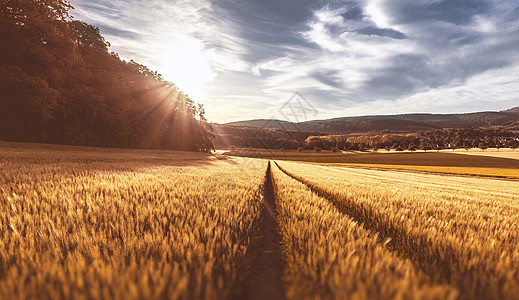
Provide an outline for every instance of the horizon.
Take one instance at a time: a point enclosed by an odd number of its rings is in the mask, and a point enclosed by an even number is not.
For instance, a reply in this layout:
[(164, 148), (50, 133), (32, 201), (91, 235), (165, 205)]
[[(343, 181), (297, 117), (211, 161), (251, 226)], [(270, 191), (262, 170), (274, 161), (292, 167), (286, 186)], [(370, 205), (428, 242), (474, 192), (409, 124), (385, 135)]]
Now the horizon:
[(266, 3), (251, 0), (211, 2), (207, 0), (166, 2), (162, 0), (154, 0), (141, 3), (124, 0), (110, 1), (98, 0), (92, 1), (72, 0), (74, 17), (99, 27), (112, 46), (110, 50), (120, 54), (123, 59), (133, 59), (156, 70), (188, 94), (195, 101), (205, 105), (208, 121), (220, 123), (246, 119), (279, 117), (278, 110), (294, 93), (299, 92), (318, 110), (320, 120), (347, 115), (425, 113), (458, 113), (468, 111), (501, 110), (516, 106), (519, 89), (519, 54), (515, 49), (519, 42), (519, 5), (514, 1), (486, 1), (480, 0), (419, 2), (407, 3), (382, 0), (360, 1), (274, 1)]
[(225, 123), (213, 122), (209, 123), (223, 125), (231, 123), (254, 121), (269, 120), (284, 121), (296, 123), (300, 123), (314, 121), (325, 121), (329, 120), (346, 118), (365, 117), (393, 116), (410, 115), (453, 115), (464, 114), (487, 113), (494, 113), (505, 112), (511, 109), (519, 108), (519, 106), (514, 106), (506, 109), (500, 110), (471, 111), (447, 113), (441, 113), (419, 112), (398, 113), (392, 114), (364, 114), (344, 116), (325, 118), (324, 119), (320, 118), (303, 120), (299, 122), (291, 121), (287, 119), (267, 118), (245, 119), (223, 122)]

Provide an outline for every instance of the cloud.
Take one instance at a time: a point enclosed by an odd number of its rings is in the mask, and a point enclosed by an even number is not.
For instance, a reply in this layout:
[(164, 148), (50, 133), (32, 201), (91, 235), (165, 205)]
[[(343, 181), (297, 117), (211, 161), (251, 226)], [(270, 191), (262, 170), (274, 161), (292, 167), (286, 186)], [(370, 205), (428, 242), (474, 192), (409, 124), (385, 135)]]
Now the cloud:
[(134, 58), (156, 69), (183, 88), (202, 91), (195, 100), (205, 103), (210, 121), (268, 117), (298, 90), (320, 111), (319, 118), (373, 112), (380, 113), (441, 111), (446, 112), (470, 111), (475, 107), (487, 109), (511, 104), (517, 95), (515, 78), (519, 65), (519, 6), (516, 0), (309, 0), (264, 1), (256, 0), (193, 0), (152, 0), (148, 1), (126, 0), (74, 0), (78, 17), (101, 27), (116, 52), (127, 58)]
[[(257, 64), (259, 70), (275, 70), (276, 74), (266, 78), (267, 94), (276, 95), (291, 89), (301, 91), (325, 109), (342, 108), (346, 111), (366, 111), (366, 107), (385, 107), (389, 113), (388, 107), (397, 107), (396, 111), (408, 111), (409, 106), (420, 112), (435, 108), (430, 101), (418, 101), (419, 105), (409, 105), (408, 99), (416, 100), (416, 95), (431, 95), (428, 91), (435, 91), (434, 95), (443, 95), (447, 100), (441, 101), (444, 111), (459, 110), (459, 90), (452, 87), (476, 86), (470, 83), (473, 77), (482, 76), (507, 68), (514, 68), (518, 65), (519, 27), (517, 3), (511, 1), (490, 2), (486, 1), (397, 1), (373, 0), (366, 2), (348, 2), (341, 6), (325, 5), (313, 11), (313, 15), (307, 22), (307, 30), (300, 33), (305, 40), (318, 45), (316, 50), (300, 44), (298, 55), (290, 54)], [(465, 101), (468, 111), (478, 100), (481, 107), (490, 107), (498, 98), (510, 102), (514, 95), (494, 97), (491, 89), (485, 89), (486, 96), (475, 97), (476, 101)], [(496, 86), (502, 83), (494, 82)]]

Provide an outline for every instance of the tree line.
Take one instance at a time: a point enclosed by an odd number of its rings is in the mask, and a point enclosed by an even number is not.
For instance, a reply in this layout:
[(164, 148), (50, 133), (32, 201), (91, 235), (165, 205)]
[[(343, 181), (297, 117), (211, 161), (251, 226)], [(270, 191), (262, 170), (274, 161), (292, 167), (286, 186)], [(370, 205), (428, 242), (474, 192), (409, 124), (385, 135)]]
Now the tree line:
[(492, 147), (498, 148), (507, 147), (515, 149), (519, 146), (519, 134), (514, 132), (493, 128), (494, 129), (472, 128), (464, 128), (462, 129), (452, 129), (420, 131), (415, 134), (390, 134), (354, 137), (342, 135), (310, 136), (300, 145), (300, 149), (312, 149), (343, 150), (348, 151), (353, 150), (360, 151), (386, 149), (387, 150), (426, 150), (455, 149), (460, 148), (464, 149), (477, 148), (486, 149)]
[(124, 61), (115, 53), (109, 51), (110, 45), (100, 33), (99, 28), (71, 18), (69, 12), (73, 8), (67, 0), (2, 0), (0, 6), (0, 140), (116, 147), (149, 148), (198, 151), (210, 151), (214, 149), (213, 143), (214, 135), (211, 125), (207, 122), (203, 106), (197, 104), (172, 83), (165, 80), (161, 75), (134, 61)]

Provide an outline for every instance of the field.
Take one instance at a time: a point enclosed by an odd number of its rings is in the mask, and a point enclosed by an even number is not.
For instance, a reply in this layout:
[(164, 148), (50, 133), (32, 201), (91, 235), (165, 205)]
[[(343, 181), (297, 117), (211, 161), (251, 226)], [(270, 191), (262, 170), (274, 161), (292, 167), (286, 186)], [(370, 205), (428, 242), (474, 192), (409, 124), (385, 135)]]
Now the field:
[(287, 266), (285, 270), (285, 279), (288, 299), (320, 299), (341, 298), (345, 295), (352, 299), (451, 299), (456, 297), (457, 293), (456, 289), (446, 284), (435, 283), (407, 259), (399, 257), (385, 247), (390, 240), (381, 241), (376, 233), (366, 230), (350, 217), (339, 210), (330, 202), (314, 193), (302, 183), (292, 179), (275, 166), (272, 172), (276, 188), (276, 196)]
[(301, 152), (293, 151), (280, 151), (241, 149), (225, 153), (234, 156), (252, 157), (277, 160), (297, 161), (330, 165), (382, 169), (438, 173), (460, 175), (469, 175), (519, 179), (519, 157), (519, 152), (505, 151), (507, 150), (485, 152), (481, 151), (457, 152), (452, 151), (408, 152), (401, 153), (397, 152), (359, 153), (333, 153), (329, 151), (318, 153), (310, 151)]
[(261, 209), (261, 190), (267, 162), (251, 163), (245, 168), (227, 160), (219, 160), (209, 155), (178, 152), (129, 150), (42, 146), (23, 144), (3, 144), (0, 153), (0, 299), (224, 299), (240, 292), (246, 278), (237, 274), (247, 274), (252, 256), (251, 245), (254, 240)]
[[(360, 168), (324, 161), (357, 155), (316, 154), (312, 163), (169, 151), (108, 149), (0, 142), (0, 299), (365, 299), (519, 299), (519, 184), (514, 180), (475, 176), (463, 176), (371, 168)], [(515, 170), (506, 158), (439, 153), (391, 154), (393, 161), (408, 162), (407, 166), (442, 167), (473, 168), (477, 159), (484, 168)], [(389, 157), (371, 154), (358, 154), (358, 161), (386, 162)]]
[(289, 175), (332, 203), (338, 210), (351, 217), (365, 228), (379, 233), (381, 241), (388, 240), (388, 249), (411, 261), (437, 283), (447, 283), (457, 288), (465, 299), (505, 299), (519, 297), (519, 256), (517, 222), (519, 218), (519, 185), (513, 181), (476, 178), (451, 177), (400, 172), (352, 169), (341, 167), (331, 167), (283, 162), (278, 165)]
[(484, 151), (480, 150), (470, 149), (469, 151), (461, 150), (457, 150), (452, 153), (470, 155), (488, 156), (492, 157), (496, 157), (514, 159), (519, 159), (519, 150), (505, 149), (488, 149)]

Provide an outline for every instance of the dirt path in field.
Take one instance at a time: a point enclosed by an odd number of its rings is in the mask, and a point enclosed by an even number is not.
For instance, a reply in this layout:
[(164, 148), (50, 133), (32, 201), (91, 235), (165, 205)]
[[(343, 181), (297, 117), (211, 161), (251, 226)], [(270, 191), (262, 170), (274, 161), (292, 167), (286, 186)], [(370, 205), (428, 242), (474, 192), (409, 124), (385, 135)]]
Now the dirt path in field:
[(281, 237), (278, 231), (277, 216), (273, 186), (271, 178), (271, 166), (269, 161), (266, 177), (264, 196), (264, 206), (262, 212), (262, 222), (260, 226), (260, 239), (257, 244), (257, 255), (255, 261), (253, 261), (253, 269), (250, 278), (250, 285), (245, 298), (248, 299), (265, 299), (270, 300), (285, 299), (282, 281), (283, 267), (283, 263), (281, 247)]

